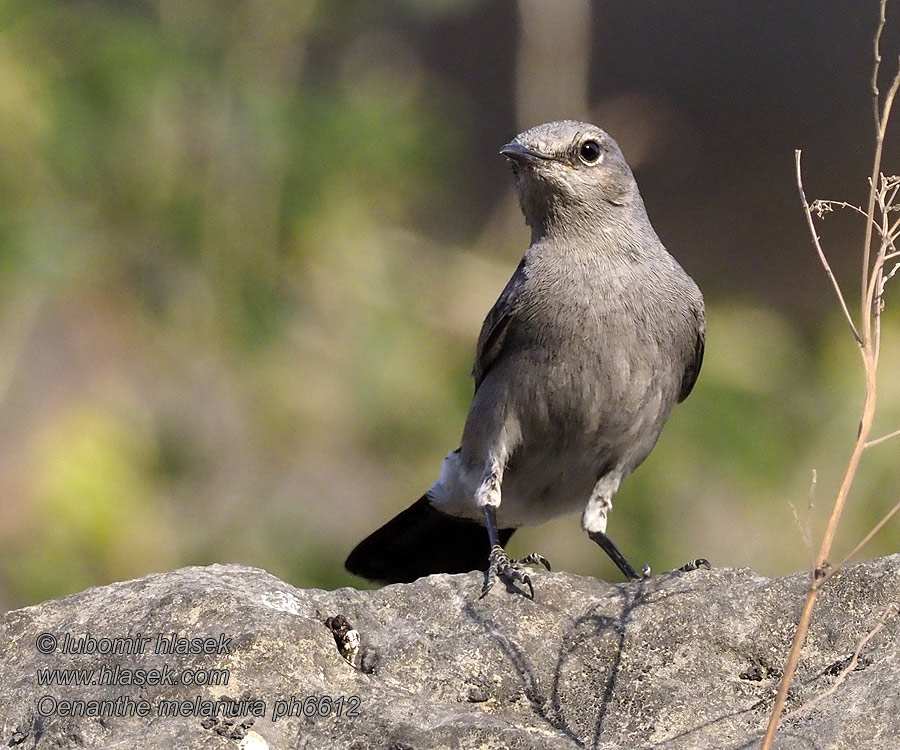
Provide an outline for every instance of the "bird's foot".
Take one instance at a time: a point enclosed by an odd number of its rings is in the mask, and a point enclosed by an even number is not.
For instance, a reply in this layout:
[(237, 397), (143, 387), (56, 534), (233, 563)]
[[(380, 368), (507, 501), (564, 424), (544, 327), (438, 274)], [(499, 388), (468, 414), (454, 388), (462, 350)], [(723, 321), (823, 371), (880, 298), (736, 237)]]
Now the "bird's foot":
[(701, 569), (711, 570), (712, 566), (710, 562), (704, 558), (697, 558), (676, 569), (675, 572), (688, 572)]
[[(670, 573), (679, 573), (688, 572), (701, 569), (709, 569), (713, 568), (710, 562), (704, 558), (697, 558), (678, 568), (668, 571)], [(642, 569), (642, 579), (649, 579), (651, 576), (651, 569), (649, 565), (645, 564)]]
[(511, 560), (505, 550), (500, 545), (493, 545), (489, 557), (489, 564), (480, 599), (486, 596), (492, 587), (496, 576), (507, 584), (522, 583), (528, 587), (531, 599), (534, 599), (534, 591), (530, 573), (524, 566), (531, 564), (542, 564), (548, 571), (552, 569), (546, 558), (536, 553), (532, 553), (518, 560)]

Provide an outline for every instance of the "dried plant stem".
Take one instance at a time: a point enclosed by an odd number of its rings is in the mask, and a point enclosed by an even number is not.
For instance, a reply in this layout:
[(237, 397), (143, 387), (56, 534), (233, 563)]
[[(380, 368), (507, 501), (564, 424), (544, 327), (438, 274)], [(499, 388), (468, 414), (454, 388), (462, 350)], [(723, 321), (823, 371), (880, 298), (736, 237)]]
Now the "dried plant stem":
[[(770, 750), (780, 722), (780, 718), (787, 698), (787, 693), (796, 670), (819, 592), (829, 577), (830, 567), (828, 559), (842, 512), (869, 434), (875, 409), (875, 369), (867, 366), (867, 389), (860, 432), (834, 505), (824, 537), (820, 547), (812, 577), (797, 626), (794, 639), (784, 669), (761, 750)], [(864, 358), (868, 359), (874, 352), (871, 341), (864, 348)]]
[(881, 530), (893, 517), (900, 509), (900, 502), (897, 502), (882, 518), (863, 538), (841, 561), (835, 569), (839, 569), (857, 554), (872, 538), (878, 534)]
[(827, 690), (784, 716), (785, 721), (811, 709), (830, 696), (834, 694), (850, 673), (857, 667), (861, 653), (868, 644), (884, 627), (888, 619), (896, 613), (897, 604), (891, 603), (886, 607), (875, 626), (859, 641), (846, 667), (841, 671), (833, 685)]
[(866, 371), (866, 392), (858, 437), (832, 511), (820, 548), (815, 575), (821, 575), (829, 567), (828, 559), (842, 513), (861, 457), (864, 452), (875, 414), (877, 389), (876, 378), (877, 369), (876, 352), (873, 339), (862, 348)]
[(898, 230), (900, 230), (900, 218), (898, 218), (890, 228), (890, 236), (893, 241), (897, 236)]
[[(878, 257), (873, 273), (870, 267), (870, 249), (872, 240), (876, 199), (878, 194), (881, 171), (883, 147), (889, 119), (895, 97), (900, 86), (900, 70), (895, 76), (888, 90), (880, 116), (878, 114), (877, 63), (876, 72), (873, 78), (873, 89), (876, 105), (876, 146), (870, 185), (865, 238), (864, 243), (864, 261), (862, 281), (862, 306), (863, 344), (872, 333), (873, 319), (876, 326), (881, 316), (873, 313), (874, 298), (883, 272), (883, 262), (889, 246), (888, 232), (883, 233)], [(883, 17), (886, 0), (882, 0), (881, 11)], [(883, 211), (883, 222), (887, 221), (887, 212)], [(876, 37), (876, 52), (878, 44)]]
[(796, 173), (799, 189), (810, 232), (820, 259), (837, 296), (845, 317), (857, 342), (861, 344), (862, 339), (856, 328), (842, 291), (823, 249), (813, 221), (812, 211), (806, 197), (802, 182), (801, 161), (801, 152), (798, 148), (795, 152)]
[[(762, 750), (771, 750), (792, 681), (798, 665), (819, 593), (825, 584), (846, 560), (833, 568), (829, 559), (846, 502), (863, 453), (868, 448), (897, 435), (900, 431), (869, 441), (869, 437), (876, 412), (878, 363), (880, 352), (882, 295), (885, 281), (885, 261), (895, 250), (888, 215), (896, 194), (896, 184), (881, 174), (883, 147), (890, 114), (900, 83), (900, 66), (881, 104), (878, 86), (878, 76), (881, 62), (880, 39), (885, 20), (886, 0), (880, 0), (880, 18), (875, 37), (872, 88), (875, 116), (876, 138), (865, 226), (861, 288), (861, 308), (860, 331), (855, 326), (844, 296), (829, 264), (813, 221), (813, 211), (825, 204), (829, 208), (835, 202), (816, 202), (812, 209), (807, 201), (802, 182), (800, 150), (795, 153), (797, 182), (812, 237), (821, 262), (833, 286), (843, 312), (860, 350), (865, 374), (865, 393), (857, 437), (821, 542), (790, 651), (788, 655), (762, 744)], [(900, 508), (899, 502), (853, 550), (853, 555), (880, 530)], [(872, 243), (876, 229), (880, 238), (873, 262)], [(876, 221), (876, 205), (879, 210), (880, 223)]]
[(868, 448), (887, 441), (893, 438), (900, 436), (900, 429), (895, 431), (876, 439), (871, 440), (866, 443), (865, 447)]
[[(886, 23), (886, 0), (881, 0), (879, 4), (879, 18), (874, 37), (874, 60), (871, 86), (874, 122), (876, 127), (876, 153), (873, 162), (873, 174), (871, 179), (869, 201), (867, 216), (874, 221), (874, 197), (876, 181), (880, 172), (881, 152), (884, 134), (880, 109), (880, 93), (878, 85), (878, 80), (882, 58), (880, 47), (880, 42), (883, 30)], [(863, 251), (863, 265), (861, 299), (863, 306), (863, 316), (867, 318), (867, 311), (865, 307), (867, 296), (866, 286), (869, 277), (870, 259), (870, 249), (872, 234), (870, 221), (866, 223), (866, 236)]]

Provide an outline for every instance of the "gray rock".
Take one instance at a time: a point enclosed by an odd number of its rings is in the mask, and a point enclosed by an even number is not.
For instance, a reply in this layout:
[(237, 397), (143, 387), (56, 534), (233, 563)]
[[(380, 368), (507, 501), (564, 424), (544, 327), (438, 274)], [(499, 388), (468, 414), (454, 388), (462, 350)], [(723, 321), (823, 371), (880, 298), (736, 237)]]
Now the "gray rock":
[[(768, 580), (745, 570), (718, 570), (664, 575), (622, 586), (561, 573), (535, 573), (536, 602), (498, 587), (480, 601), (481, 575), (439, 575), (374, 591), (298, 590), (258, 569), (219, 565), (184, 570), (106, 586), (5, 614), (0, 623), (0, 744), (18, 748), (91, 747), (116, 748), (382, 748), (386, 750), (448, 748), (602, 748), (729, 749), (758, 747), (807, 579), (806, 573)], [(900, 748), (898, 621), (895, 612), (863, 651), (860, 662), (833, 694), (785, 723), (779, 735), (778, 749)], [(791, 710), (829, 690), (862, 638), (876, 625), (889, 603), (900, 601), (900, 555), (848, 567), (825, 589), (788, 703)], [(119, 683), (129, 668), (131, 678), (195, 670), (227, 670), (228, 685), (136, 684), (72, 686), (38, 685), (39, 669), (95, 669), (117, 669)], [(354, 667), (343, 658), (325, 618), (343, 614), (362, 636)], [(158, 635), (209, 639), (207, 654), (156, 654)], [(72, 708), (99, 708), (94, 699), (121, 711), (147, 707), (149, 716), (59, 716)], [(236, 718), (203, 716), (222, 695), (238, 700)], [(96, 653), (137, 643), (146, 636), (144, 653)], [(55, 651), (39, 653), (38, 638), (44, 632), (58, 639)], [(180, 706), (166, 701), (185, 701), (184, 716), (158, 716), (160, 707)], [(66, 635), (95, 653), (63, 653)], [(295, 699), (301, 715), (272, 718)], [(308, 709), (331, 715), (303, 716), (302, 706)]]

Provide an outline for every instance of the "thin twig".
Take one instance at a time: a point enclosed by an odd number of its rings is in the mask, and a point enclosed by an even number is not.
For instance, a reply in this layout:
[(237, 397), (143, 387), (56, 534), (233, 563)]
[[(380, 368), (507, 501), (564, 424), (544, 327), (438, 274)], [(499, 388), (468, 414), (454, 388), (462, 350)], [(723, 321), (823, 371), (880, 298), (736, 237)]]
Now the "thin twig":
[(797, 183), (810, 231), (821, 262), (832, 284), (852, 333), (857, 342), (861, 344), (862, 340), (856, 328), (839, 284), (833, 272), (823, 249), (813, 221), (810, 206), (807, 200), (802, 181), (801, 158), (801, 149), (796, 149), (795, 156)]
[[(898, 58), (898, 70), (886, 95), (880, 117), (876, 117), (877, 126), (875, 155), (873, 161), (873, 171), (871, 179), (868, 211), (870, 220), (866, 224), (864, 252), (864, 276), (862, 288), (863, 339), (864, 343), (871, 334), (873, 318), (878, 319), (877, 315), (872, 315), (872, 306), (881, 264), (876, 262), (876, 269), (870, 273), (870, 248), (872, 239), (876, 193), (878, 189), (877, 181), (880, 174), (884, 141), (887, 127), (894, 100), (900, 85), (900, 58)], [(881, 242), (880, 259), (882, 263), (886, 252), (885, 243)], [(883, 10), (887, 0), (882, 0), (881, 6)]]
[(879, 118), (879, 99), (878, 78), (880, 66), (882, 59), (880, 49), (880, 41), (883, 30), (886, 23), (886, 0), (881, 0), (879, 7), (879, 18), (874, 38), (874, 48), (873, 52), (874, 60), (871, 88), (873, 96), (874, 112), (875, 121), (878, 122)]
[(881, 443), (889, 440), (896, 437), (900, 436), (900, 429), (885, 435), (879, 438), (871, 440), (866, 443), (864, 447), (868, 448)]
[[(881, 131), (880, 96), (878, 84), (878, 79), (882, 58), (880, 48), (880, 41), (883, 29), (886, 23), (886, 6), (887, 0), (882, 0), (879, 4), (879, 19), (874, 37), (873, 50), (874, 61), (871, 87), (873, 111), (876, 133), (876, 156), (874, 161), (876, 165), (880, 165), (880, 146), (878, 142)], [(863, 253), (863, 268), (861, 293), (863, 306), (866, 302), (866, 292), (869, 275), (870, 259), (871, 227), (867, 222), (866, 231), (866, 238)], [(870, 189), (870, 196), (867, 216), (874, 217), (874, 193), (878, 170), (877, 168), (873, 173)], [(863, 314), (864, 318), (868, 313), (864, 306)]]
[[(885, 264), (888, 257), (888, 249), (893, 247), (889, 236), (890, 232), (887, 226), (889, 204), (884, 204), (884, 196), (880, 193), (879, 200), (882, 218), (882, 225), (879, 230), (881, 241), (872, 273), (867, 294), (867, 305), (871, 308), (883, 290), (883, 285), (886, 280), (883, 276)], [(890, 92), (892, 100), (900, 84), (900, 68), (894, 81)], [(880, 312), (876, 310), (872, 312)]]
[(836, 570), (844, 565), (857, 554), (873, 538), (881, 531), (884, 527), (900, 510), (900, 500), (885, 515), (863, 538), (856, 546), (848, 552), (835, 569)]
[(894, 616), (897, 605), (893, 602), (888, 604), (875, 626), (859, 641), (847, 665), (838, 675), (833, 685), (827, 690), (782, 717), (785, 722), (798, 715), (811, 709), (830, 696), (834, 694), (850, 673), (857, 667), (862, 651), (868, 644), (884, 627), (889, 617)]
[(879, 285), (878, 296), (879, 297), (883, 296), (884, 290), (886, 284), (900, 269), (900, 263), (897, 263), (887, 274), (883, 274), (881, 281)]
[[(810, 206), (811, 211), (818, 214), (821, 219), (822, 213), (819, 208), (821, 206), (845, 208), (853, 211), (859, 214), (868, 221), (868, 216), (862, 208), (848, 202), (842, 201), (823, 199), (816, 199)], [(876, 229), (879, 229), (876, 224)]]
[(900, 216), (891, 226), (888, 234), (890, 239), (893, 240), (897, 236), (897, 232), (900, 227)]
[(806, 547), (810, 562), (811, 568), (814, 564), (814, 555), (811, 536), (810, 525), (810, 516), (814, 506), (813, 503), (817, 481), (817, 471), (813, 469), (809, 488), (805, 522), (801, 522), (796, 507), (793, 503), (789, 503), (793, 516), (795, 522)]
[[(897, 220), (892, 224), (889, 230), (888, 235), (889, 240), (891, 241), (896, 238), (898, 230), (900, 230), (900, 216), (898, 216)], [(894, 207), (894, 210), (897, 210), (897, 207)]]
[(890, 192), (884, 197), (884, 204), (888, 207), (885, 211), (885, 216), (890, 209), (889, 207), (893, 205), (897, 196), (898, 190), (900, 190), (900, 181), (896, 178), (884, 178), (886, 185), (890, 179), (896, 180), (893, 183), (893, 187), (890, 188)]

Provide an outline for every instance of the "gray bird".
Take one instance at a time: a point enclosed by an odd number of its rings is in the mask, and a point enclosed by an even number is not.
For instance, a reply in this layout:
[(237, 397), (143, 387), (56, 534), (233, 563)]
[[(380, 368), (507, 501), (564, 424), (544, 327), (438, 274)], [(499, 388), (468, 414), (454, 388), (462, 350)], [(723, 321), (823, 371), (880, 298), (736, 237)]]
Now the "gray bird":
[[(512, 562), (503, 548), (516, 528), (580, 510), (583, 528), (630, 580), (640, 577), (605, 533), (613, 495), (621, 483), (650, 453), (673, 406), (689, 396), (700, 370), (705, 341), (704, 301), (695, 283), (665, 249), (651, 225), (631, 171), (615, 141), (599, 127), (578, 121), (546, 123), (522, 133), (499, 151), (511, 162), (521, 207), (532, 234), (530, 246), (484, 322), (478, 341), (473, 371), (475, 390), (459, 448), (445, 456), (439, 477), (423, 497), (360, 543), (345, 561), (348, 571), (380, 583), (407, 582), (431, 573), (488, 570), (482, 595), (490, 589), (496, 575), (509, 584), (518, 581), (534, 589), (524, 563), (548, 563), (540, 554)], [(709, 564), (699, 559), (682, 569)]]

